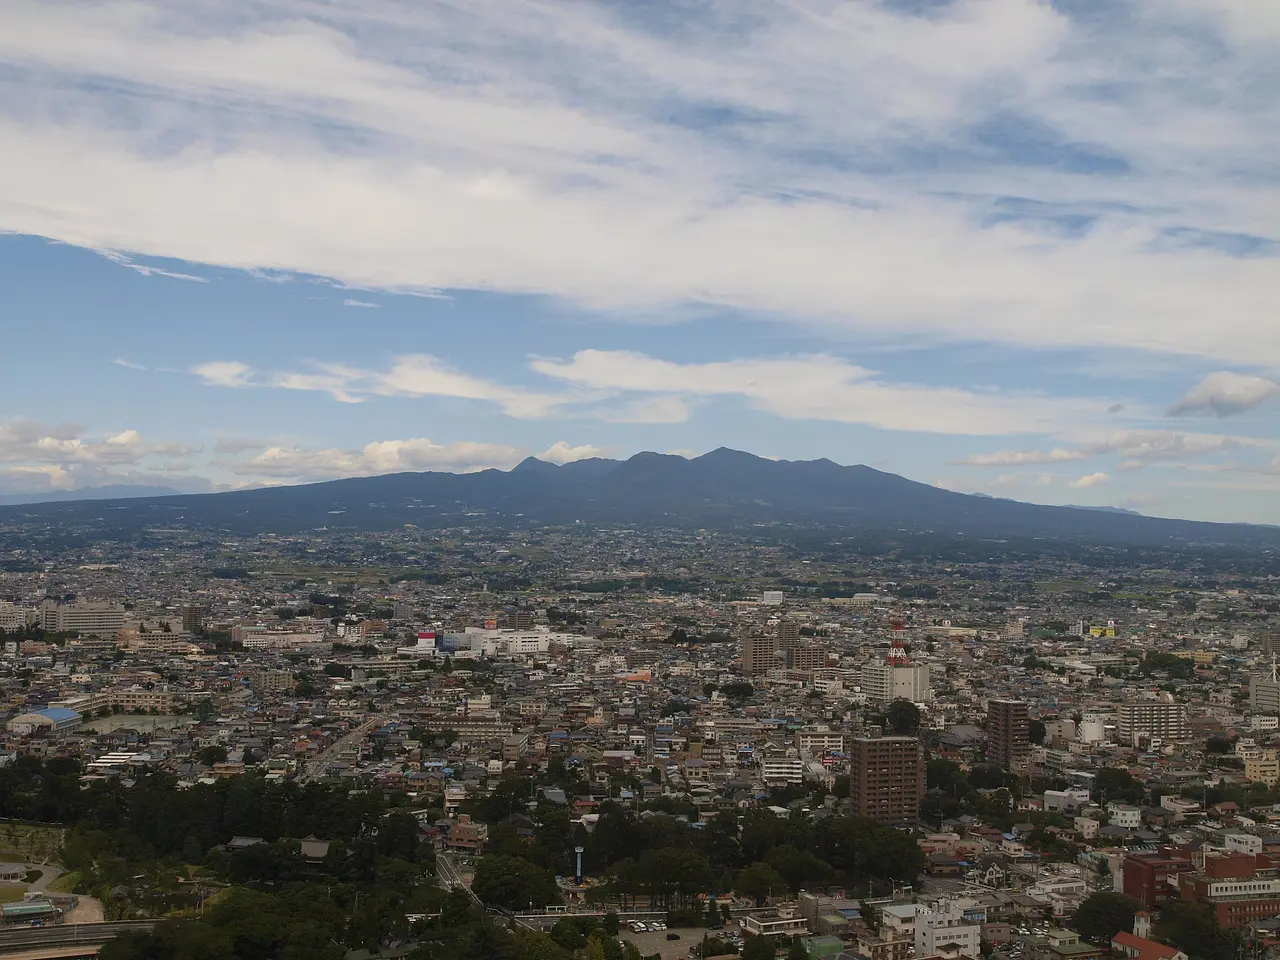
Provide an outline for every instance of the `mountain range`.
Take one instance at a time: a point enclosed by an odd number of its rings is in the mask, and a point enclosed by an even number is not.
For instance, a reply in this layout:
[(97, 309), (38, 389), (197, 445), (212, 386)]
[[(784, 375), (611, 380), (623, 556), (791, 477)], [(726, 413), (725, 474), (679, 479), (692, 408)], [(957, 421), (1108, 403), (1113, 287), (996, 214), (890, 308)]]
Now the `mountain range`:
[(293, 533), (316, 529), (387, 530), (410, 524), (425, 528), (490, 523), (510, 526), (575, 523), (688, 527), (739, 527), (802, 524), (835, 528), (948, 534), (984, 538), (1049, 538), (1128, 545), (1216, 544), (1259, 547), (1280, 546), (1280, 528), (1153, 518), (1128, 512), (1039, 505), (949, 491), (861, 465), (843, 466), (828, 460), (778, 461), (724, 448), (693, 458), (644, 452), (622, 461), (592, 458), (559, 465), (530, 458), (508, 471), (402, 473), (223, 493), (59, 502), (0, 507), (0, 526), (86, 531), (96, 538), (132, 535), (154, 528), (219, 531), (232, 534)]
[(123, 484), (116, 484), (96, 487), (84, 487), (72, 490), (51, 491), (40, 493), (0, 494), (0, 506), (55, 502), (90, 500), (107, 500), (144, 497), (158, 497), (176, 495), (181, 491), (171, 487)]

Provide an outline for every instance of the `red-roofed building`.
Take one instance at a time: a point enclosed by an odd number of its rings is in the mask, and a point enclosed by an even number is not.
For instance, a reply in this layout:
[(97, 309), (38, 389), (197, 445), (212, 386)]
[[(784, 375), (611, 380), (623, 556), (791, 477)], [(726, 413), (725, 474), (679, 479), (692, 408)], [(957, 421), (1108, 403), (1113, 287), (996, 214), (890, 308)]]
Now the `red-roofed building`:
[(1111, 942), (1111, 949), (1114, 954), (1130, 958), (1130, 960), (1188, 960), (1187, 955), (1176, 948), (1126, 931), (1122, 931), (1114, 935)]

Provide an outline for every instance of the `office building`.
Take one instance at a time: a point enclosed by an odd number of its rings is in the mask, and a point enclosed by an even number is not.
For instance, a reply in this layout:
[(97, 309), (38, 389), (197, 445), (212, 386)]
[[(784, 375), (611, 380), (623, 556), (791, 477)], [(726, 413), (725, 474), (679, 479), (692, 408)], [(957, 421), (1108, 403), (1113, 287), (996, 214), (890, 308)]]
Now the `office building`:
[(1180, 740), (1186, 739), (1190, 734), (1184, 705), (1166, 701), (1145, 701), (1143, 702), (1118, 704), (1116, 710), (1116, 727), (1117, 741), (1122, 745), (1135, 746), (1142, 742)]
[(746, 675), (755, 676), (769, 673), (775, 666), (778, 643), (777, 638), (773, 636), (753, 636), (744, 638), (741, 642), (741, 652), (742, 670)]
[(1280, 915), (1280, 868), (1276, 867), (1269, 856), (1238, 852), (1218, 854), (1206, 853), (1200, 870), (1182, 872), (1178, 877), (1181, 899), (1198, 903), (1213, 913), (1219, 925), (1225, 929), (1240, 929), (1256, 921), (1269, 920)]
[(923, 756), (918, 738), (895, 736), (871, 736), (853, 739), (849, 744), (850, 764), (850, 797), (854, 816), (865, 817), (892, 824), (913, 826), (919, 818), (919, 809), (925, 786)]
[(1253, 712), (1262, 713), (1280, 713), (1280, 681), (1275, 677), (1273, 669), (1272, 675), (1255, 675), (1250, 677), (1250, 707)]
[(1023, 701), (992, 699), (988, 705), (988, 724), (987, 761), (1008, 770), (1019, 767), (1030, 750), (1030, 721), (1028, 704)]
[(981, 956), (981, 939), (983, 910), (975, 900), (967, 899), (940, 898), (933, 901), (918, 905), (914, 925), (914, 956), (921, 958), (939, 956), (940, 948), (952, 945), (959, 956), (976, 959)]

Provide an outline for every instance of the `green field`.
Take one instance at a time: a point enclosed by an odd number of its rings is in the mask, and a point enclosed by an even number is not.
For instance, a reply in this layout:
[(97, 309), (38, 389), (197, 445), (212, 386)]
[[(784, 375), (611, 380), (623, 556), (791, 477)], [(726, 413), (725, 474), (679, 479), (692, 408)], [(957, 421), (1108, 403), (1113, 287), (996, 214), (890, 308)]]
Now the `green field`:
[(21, 886), (7, 886), (0, 886), (0, 904), (17, 902), (23, 899), (25, 892), (25, 888)]
[(67, 894), (75, 892), (75, 887), (79, 880), (79, 876), (78, 872), (73, 871), (61, 875), (49, 883), (48, 888), (50, 892)]

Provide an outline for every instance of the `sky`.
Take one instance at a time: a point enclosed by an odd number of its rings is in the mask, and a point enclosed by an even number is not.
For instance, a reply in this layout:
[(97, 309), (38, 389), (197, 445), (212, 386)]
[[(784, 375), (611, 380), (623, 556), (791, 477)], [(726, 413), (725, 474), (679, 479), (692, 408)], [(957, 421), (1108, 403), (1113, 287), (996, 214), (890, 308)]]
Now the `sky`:
[(1046, 503), (1121, 506), (1154, 515), (1280, 524), (1280, 5), (1268, 0), (408, 0), (6, 0), (0, 7), (0, 494), (36, 494), (123, 483), (202, 491), (400, 471), (506, 469), (530, 454), (556, 462), (653, 450), (693, 456), (724, 445), (778, 458), (862, 463), (951, 489)]

